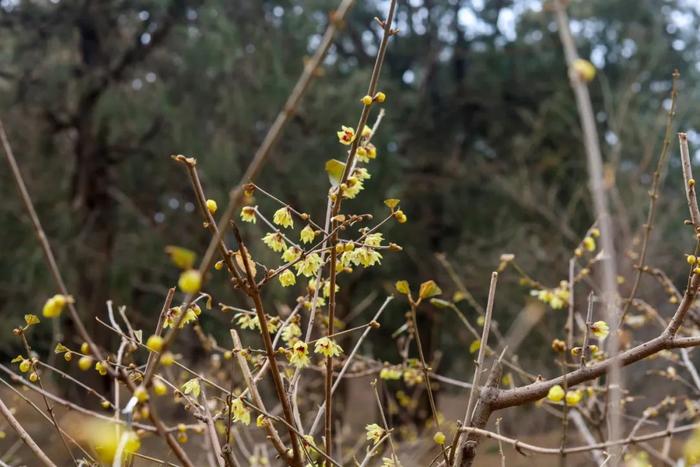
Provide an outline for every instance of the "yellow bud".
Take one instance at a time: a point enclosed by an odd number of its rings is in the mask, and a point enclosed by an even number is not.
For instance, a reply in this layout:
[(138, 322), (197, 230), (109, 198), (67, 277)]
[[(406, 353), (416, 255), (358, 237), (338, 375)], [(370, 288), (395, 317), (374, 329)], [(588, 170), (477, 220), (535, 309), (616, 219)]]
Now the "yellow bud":
[(72, 352), (68, 351), (64, 353), (64, 359), (66, 362), (70, 362), (71, 361), (73, 356)]
[(217, 211), (218, 207), (217, 203), (215, 200), (211, 199), (207, 199), (206, 202), (206, 206), (208, 210), (211, 214), (213, 214)]
[(402, 210), (398, 210), (393, 213), (393, 216), (397, 221), (398, 222), (402, 224), (406, 222), (407, 221), (407, 217), (406, 216)]
[(111, 403), (107, 400), (103, 400), (101, 403), (101, 407), (106, 410), (110, 408), (111, 407)]
[(379, 103), (383, 103), (386, 99), (386, 94), (383, 92), (377, 92), (374, 97), (377, 102)]
[(696, 274), (700, 274), (700, 267), (696, 267), (693, 269), (693, 273)]
[(161, 357), (161, 364), (164, 366), (171, 366), (174, 362), (174, 357), (172, 353), (170, 352), (165, 352)]
[(26, 359), (25, 359), (21, 361), (19, 365), (19, 370), (23, 373), (24, 373), (28, 372), (31, 368), (31, 364), (30, 360)]
[(563, 389), (560, 385), (553, 385), (549, 390), (547, 395), (547, 399), (553, 402), (559, 402), (565, 397), (565, 393)]
[(138, 386), (134, 391), (134, 395), (139, 402), (146, 402), (149, 398), (149, 396), (147, 390), (142, 386)]
[(89, 354), (90, 350), (89, 346), (87, 342), (83, 342), (81, 345), (80, 350), (81, 353), (85, 354)]
[(361, 100), (362, 103), (366, 106), (368, 106), (372, 104), (373, 100), (371, 96), (367, 95), (365, 95)]
[(178, 283), (179, 288), (184, 292), (190, 294), (194, 294), (200, 291), (201, 285), (201, 275), (199, 271), (194, 269), (189, 269), (191, 270), (184, 271), (180, 276)]
[(695, 180), (691, 178), (691, 179), (688, 180), (688, 186), (692, 188), (695, 184)]
[(39, 378), (37, 373), (36, 372), (32, 372), (29, 376), (29, 381), (33, 383), (37, 382)]
[(697, 261), (697, 260), (696, 256), (692, 255), (688, 255), (687, 258), (687, 263), (690, 265), (694, 265)]
[(166, 385), (159, 379), (156, 379), (153, 384), (153, 389), (154, 393), (158, 396), (162, 396), (167, 394), (168, 393), (168, 389)]
[(225, 360), (230, 360), (232, 357), (232, 352), (230, 351), (225, 351), (223, 355), (223, 356)]
[(186, 432), (186, 425), (183, 423), (179, 423), (177, 426), (178, 431), (182, 433)]
[(223, 260), (220, 260), (215, 263), (214, 268), (217, 270), (222, 270), (224, 265), (224, 264)]
[(151, 335), (147, 340), (146, 344), (149, 349), (154, 352), (161, 352), (161, 351), (163, 347), (163, 339), (161, 336), (155, 335)]
[(446, 438), (444, 433), (440, 431), (434, 434), (433, 438), (434, 442), (439, 445), (444, 445), (445, 443)]
[(589, 82), (594, 79), (596, 73), (596, 69), (594, 65), (588, 61), (580, 58), (574, 61), (572, 65), (573, 70), (574, 70), (579, 78), (585, 82)]
[(84, 356), (79, 359), (78, 364), (79, 368), (83, 371), (88, 371), (93, 365), (93, 361), (92, 357), (86, 356)]

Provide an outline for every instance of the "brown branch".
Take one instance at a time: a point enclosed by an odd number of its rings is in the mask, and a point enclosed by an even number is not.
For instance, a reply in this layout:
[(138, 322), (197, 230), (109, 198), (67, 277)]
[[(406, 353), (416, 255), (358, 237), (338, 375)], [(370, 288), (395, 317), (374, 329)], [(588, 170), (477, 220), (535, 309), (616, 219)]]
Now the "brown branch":
[(41, 449), (14, 416), (9, 408), (5, 404), (1, 398), (0, 400), (0, 412), (16, 432), (20, 438), (45, 466), (50, 467), (57, 467)]
[(648, 248), (648, 244), (655, 218), (656, 208), (659, 195), (659, 190), (661, 179), (661, 175), (665, 167), (668, 154), (671, 142), (671, 131), (677, 103), (677, 81), (680, 76), (678, 70), (675, 70), (672, 76), (671, 105), (667, 114), (666, 125), (663, 143), (656, 169), (653, 174), (652, 188), (649, 192), (649, 205), (646, 223), (643, 225), (643, 237), (639, 260), (638, 264), (634, 266), (636, 270), (634, 281), (630, 293), (625, 302), (621, 313), (619, 327), (623, 324), (626, 315), (633, 300), (636, 296), (645, 264)]
[(698, 207), (698, 203), (695, 191), (695, 181), (692, 174), (692, 165), (690, 159), (687, 137), (687, 133), (678, 133), (680, 145), (680, 151), (684, 183), (686, 196), (689, 207), (690, 216), (693, 227), (696, 232), (700, 229), (700, 211)]

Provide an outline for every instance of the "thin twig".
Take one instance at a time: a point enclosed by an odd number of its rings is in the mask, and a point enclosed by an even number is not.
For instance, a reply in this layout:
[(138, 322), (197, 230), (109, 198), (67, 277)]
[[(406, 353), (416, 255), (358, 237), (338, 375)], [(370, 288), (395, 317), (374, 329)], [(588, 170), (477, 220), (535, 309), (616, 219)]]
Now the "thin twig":
[(14, 416), (9, 408), (8, 408), (0, 397), (0, 411), (10, 425), (16, 432), (20, 438), (27, 446), (39, 459), (46, 467), (57, 467), (38, 445), (22, 426)]

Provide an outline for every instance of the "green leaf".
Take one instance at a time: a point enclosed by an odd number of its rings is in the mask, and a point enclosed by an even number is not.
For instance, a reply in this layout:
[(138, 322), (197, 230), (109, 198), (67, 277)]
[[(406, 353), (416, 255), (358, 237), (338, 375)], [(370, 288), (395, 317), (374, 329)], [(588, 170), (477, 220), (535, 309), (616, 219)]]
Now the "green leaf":
[(325, 169), (328, 175), (330, 182), (333, 187), (337, 187), (340, 183), (342, 179), (345, 169), (346, 164), (336, 159), (332, 159), (327, 161), (325, 165)]
[(22, 355), (18, 355), (10, 362), (12, 363), (16, 363), (20, 362), (24, 360), (24, 357)]

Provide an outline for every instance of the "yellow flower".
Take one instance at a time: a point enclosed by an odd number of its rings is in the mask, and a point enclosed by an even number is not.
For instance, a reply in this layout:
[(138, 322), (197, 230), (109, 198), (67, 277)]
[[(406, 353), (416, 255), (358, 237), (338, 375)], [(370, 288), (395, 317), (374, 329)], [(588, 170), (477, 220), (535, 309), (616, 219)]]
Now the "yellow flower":
[(697, 261), (697, 260), (696, 256), (692, 255), (688, 255), (687, 258), (687, 263), (690, 265), (694, 265)]
[(372, 135), (372, 129), (367, 125), (365, 125), (361, 133), (361, 135), (363, 138), (367, 138)]
[(302, 332), (300, 327), (295, 323), (289, 323), (282, 331), (281, 337), (284, 342), (289, 343), (300, 336), (301, 336)]
[(367, 95), (365, 95), (361, 100), (362, 103), (366, 106), (368, 106), (372, 104), (373, 100), (371, 96)]
[(308, 352), (308, 344), (300, 340), (295, 342), (288, 354), (289, 363), (298, 368), (304, 368), (310, 364), (310, 360)]
[(198, 270), (190, 269), (182, 273), (178, 281), (178, 285), (181, 291), (188, 294), (194, 294), (198, 292), (201, 287), (201, 283), (202, 279), (201, 274)]
[(341, 126), (341, 131), (337, 131), (337, 135), (340, 143), (346, 145), (350, 145), (354, 141), (355, 137), (355, 132), (353, 128), (345, 126)]
[(47, 300), (43, 308), (42, 313), (44, 317), (49, 318), (55, 318), (59, 316), (62, 312), (66, 304), (72, 302), (72, 298), (69, 296), (65, 296), (61, 294), (57, 294)]
[(279, 281), (283, 287), (293, 286), (296, 282), (296, 278), (294, 274), (290, 269), (287, 269), (281, 273), (278, 277)]
[(298, 247), (294, 246), (293, 246), (286, 249), (282, 256), (282, 259), (286, 262), (292, 262), (296, 260), (300, 257), (302, 252)]
[(343, 350), (335, 341), (327, 337), (323, 337), (316, 341), (314, 349), (315, 353), (321, 354), (327, 357), (336, 357), (342, 354)]
[(366, 148), (362, 146), (357, 149), (356, 154), (358, 160), (365, 163), (369, 162), (368, 153)]
[(403, 211), (402, 210), (398, 210), (393, 213), (393, 217), (397, 220), (398, 223), (402, 224), (406, 222), (407, 222), (407, 217)]
[(282, 207), (275, 212), (273, 218), (274, 223), (281, 226), (285, 228), (293, 228), (293, 219), (289, 210), (287, 207)]
[(134, 391), (133, 395), (135, 396), (138, 401), (142, 403), (146, 402), (149, 398), (148, 391), (142, 386), (138, 386)]
[(254, 207), (248, 206), (246, 206), (241, 209), (240, 217), (242, 221), (251, 223), (255, 224), (256, 222), (256, 211)]
[(250, 411), (246, 407), (240, 398), (237, 398), (232, 401), (231, 406), (231, 412), (233, 415), (233, 421), (242, 423), (246, 425), (250, 425), (251, 417)]
[(583, 394), (580, 390), (577, 390), (573, 391), (567, 391), (565, 398), (567, 405), (573, 406), (578, 404), (581, 400), (583, 396)]
[(583, 239), (582, 243), (585, 249), (589, 251), (589, 252), (593, 252), (596, 248), (596, 243), (593, 237), (589, 236), (588, 236)]
[(596, 73), (596, 69), (594, 65), (588, 61), (584, 59), (579, 58), (574, 61), (572, 65), (573, 70), (582, 81), (589, 82), (594, 79)]
[(608, 324), (604, 321), (597, 321), (591, 325), (591, 331), (593, 335), (597, 338), (602, 341), (608, 336), (609, 332), (609, 328)]
[(367, 424), (365, 428), (366, 432), (366, 439), (372, 442), (376, 446), (384, 435), (385, 431), (382, 427), (375, 423), (371, 424)]
[(349, 177), (346, 182), (345, 187), (343, 191), (343, 197), (349, 199), (354, 199), (360, 191), (364, 189), (363, 182), (355, 177)]
[(151, 335), (147, 340), (146, 345), (151, 351), (156, 352), (161, 352), (163, 345), (163, 339), (161, 336), (155, 335)]
[(164, 328), (169, 328), (174, 327), (176, 323), (180, 322), (179, 329), (184, 328), (184, 326), (196, 320), (198, 315), (201, 314), (201, 309), (196, 304), (189, 307), (182, 321), (180, 321), (181, 309), (179, 306), (171, 308), (166, 314), (164, 321)]
[(315, 236), (315, 232), (313, 228), (309, 225), (307, 225), (301, 230), (300, 235), (301, 242), (306, 244), (310, 243), (314, 240)]
[(398, 380), (402, 377), (402, 372), (400, 368), (391, 366), (393, 367), (383, 367), (379, 374), (379, 377), (384, 380)]
[(382, 255), (374, 249), (366, 247), (359, 247), (361, 248), (356, 248), (352, 251), (343, 253), (343, 262), (345, 262), (345, 256), (348, 255), (346, 260), (356, 266), (361, 265), (364, 267), (369, 267), (381, 263)]
[(294, 266), (297, 271), (297, 275), (303, 275), (306, 277), (310, 277), (316, 274), (316, 273), (322, 264), (322, 261), (320, 257), (317, 253), (312, 253), (302, 260), (294, 264)]
[(560, 402), (565, 396), (565, 392), (563, 388), (559, 385), (553, 385), (549, 390), (547, 395), (547, 399), (553, 402)]
[(379, 103), (383, 103), (386, 99), (386, 95), (385, 93), (380, 91), (375, 94), (374, 99)]
[(383, 234), (381, 233), (372, 233), (374, 234), (370, 234), (365, 237), (364, 244), (367, 246), (374, 247), (380, 247), (383, 240)]
[(362, 167), (357, 167), (353, 172), (353, 176), (362, 181), (372, 178), (369, 172), (366, 168)]
[(29, 376), (29, 378), (28, 378), (30, 382), (35, 383), (38, 381), (39, 377), (37, 373), (36, 372), (32, 372)]
[(254, 330), (259, 327), (259, 321), (257, 316), (253, 314), (249, 313), (240, 313), (235, 315), (234, 319), (237, 319), (237, 324), (243, 329), (247, 329)]
[(206, 206), (208, 210), (212, 215), (217, 211), (218, 207), (217, 203), (215, 200), (211, 199), (207, 199), (206, 202)]
[(286, 245), (283, 237), (280, 233), (276, 232), (270, 232), (265, 235), (262, 239), (263, 243), (275, 252), (280, 252), (284, 249)]

